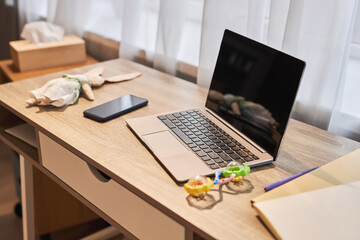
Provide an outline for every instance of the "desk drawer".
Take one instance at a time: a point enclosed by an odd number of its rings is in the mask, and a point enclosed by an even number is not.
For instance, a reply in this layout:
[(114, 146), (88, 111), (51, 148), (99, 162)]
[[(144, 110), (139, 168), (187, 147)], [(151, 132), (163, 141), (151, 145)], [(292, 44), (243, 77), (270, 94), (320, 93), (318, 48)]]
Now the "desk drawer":
[(139, 239), (185, 239), (185, 231), (184, 227), (125, 188), (113, 180), (107, 180), (96, 170), (81, 159), (51, 139), (40, 132), (39, 136), (42, 161), (43, 166), (76, 191), (102, 211), (126, 229)]

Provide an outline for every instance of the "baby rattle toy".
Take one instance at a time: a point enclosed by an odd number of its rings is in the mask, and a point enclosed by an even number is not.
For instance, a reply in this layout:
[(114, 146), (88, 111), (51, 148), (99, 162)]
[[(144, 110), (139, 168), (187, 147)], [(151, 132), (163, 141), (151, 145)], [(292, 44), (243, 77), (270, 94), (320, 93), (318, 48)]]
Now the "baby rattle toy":
[[(237, 182), (241, 181), (250, 171), (250, 167), (245, 164), (240, 163), (235, 161), (231, 161), (224, 170), (220, 171), (216, 171), (214, 180), (212, 180), (208, 177), (204, 177), (199, 175), (195, 177), (190, 179), (184, 186), (185, 189), (191, 196), (203, 199), (206, 194), (214, 185), (219, 184), (226, 184), (230, 182), (230, 181)], [(220, 179), (221, 174), (224, 178)]]

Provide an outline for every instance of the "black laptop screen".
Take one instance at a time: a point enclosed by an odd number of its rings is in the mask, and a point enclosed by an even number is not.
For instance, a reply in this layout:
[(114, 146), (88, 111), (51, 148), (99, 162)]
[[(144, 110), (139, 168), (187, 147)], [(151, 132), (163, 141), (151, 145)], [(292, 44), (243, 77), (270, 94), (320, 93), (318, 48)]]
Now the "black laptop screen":
[(285, 130), (295, 98), (305, 63), (300, 60), (279, 51), (230, 31), (225, 30), (206, 103), (206, 106), (225, 120), (260, 146), (270, 154), (275, 157)]

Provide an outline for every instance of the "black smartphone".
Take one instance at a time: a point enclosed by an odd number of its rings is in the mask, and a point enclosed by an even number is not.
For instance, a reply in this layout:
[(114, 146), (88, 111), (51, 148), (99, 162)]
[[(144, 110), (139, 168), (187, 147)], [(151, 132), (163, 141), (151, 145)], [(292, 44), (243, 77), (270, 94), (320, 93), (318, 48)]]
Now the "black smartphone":
[(84, 111), (83, 113), (85, 117), (92, 119), (99, 122), (104, 122), (110, 120), (137, 109), (147, 105), (148, 104), (148, 100), (138, 97), (131, 95), (126, 95), (121, 97), (100, 105), (89, 109)]

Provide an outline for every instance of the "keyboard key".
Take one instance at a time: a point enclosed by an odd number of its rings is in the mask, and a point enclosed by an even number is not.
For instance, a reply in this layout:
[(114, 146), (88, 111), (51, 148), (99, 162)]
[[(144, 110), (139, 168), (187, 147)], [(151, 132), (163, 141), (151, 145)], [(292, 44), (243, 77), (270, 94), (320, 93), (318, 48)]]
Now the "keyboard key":
[(232, 142), (228, 139), (224, 140), (223, 142), (227, 144), (231, 143)]
[(220, 168), (219, 167), (218, 165), (214, 164), (208, 166), (210, 167), (210, 168), (215, 170), (216, 169)]
[(197, 137), (193, 134), (189, 134), (188, 136), (191, 140), (192, 139)]
[(188, 145), (190, 148), (197, 147), (197, 145), (193, 143), (192, 143)]
[(203, 157), (207, 155), (202, 151), (197, 151), (195, 152), (199, 157)]
[(227, 145), (230, 147), (235, 147), (236, 146), (235, 143), (232, 142)]
[(182, 131), (176, 128), (173, 128), (172, 130), (181, 140), (187, 144), (189, 144), (193, 143)]
[(248, 153), (249, 152), (251, 151), (245, 148), (244, 150), (243, 148), (243, 151)]
[(210, 139), (206, 137), (207, 138), (203, 138), (202, 141), (207, 142), (211, 142), (211, 140)]
[(223, 153), (219, 153), (219, 156), (226, 161), (230, 161), (231, 159), (229, 156)]
[(237, 151), (241, 149), (237, 146), (236, 146), (231, 149), (235, 151)]
[(244, 157), (245, 161), (252, 161), (254, 160), (250, 157), (245, 157), (245, 159)]
[(240, 158), (237, 154), (233, 153), (229, 155), (231, 158), (236, 159), (240, 159)]
[(219, 148), (215, 145), (210, 145), (209, 147), (212, 149), (217, 149)]
[(252, 156), (254, 160), (258, 160), (260, 158), (255, 155), (253, 156)]
[(230, 149), (229, 149), (225, 151), (228, 155), (229, 154), (235, 153)]
[(191, 140), (194, 142), (197, 142), (201, 140), (199, 138), (195, 138)]
[(216, 153), (220, 153), (224, 151), (220, 150), (222, 149), (216, 148), (212, 150)]
[(226, 146), (224, 146), (219, 147), (223, 150), (228, 150), (229, 148), (225, 145)]
[(168, 120), (163, 120), (162, 122), (168, 127), (172, 129), (176, 128), (176, 127), (173, 123)]
[(196, 141), (195, 144), (199, 146), (200, 145), (204, 145), (204, 141), (203, 143), (200, 139), (200, 141)]
[(200, 145), (198, 146), (202, 149), (205, 149), (209, 147), (206, 145)]
[(198, 135), (197, 137), (201, 139), (203, 139), (207, 137), (204, 135)]
[[(215, 144), (212, 141), (205, 142), (205, 144), (207, 144), (208, 146), (211, 146)], [(216, 146), (216, 145), (215, 145)]]
[(171, 120), (176, 120), (176, 119), (172, 114), (168, 114), (164, 116)]
[(217, 164), (222, 168), (227, 166), (227, 163), (223, 161), (223, 162)]
[(217, 163), (221, 163), (225, 161), (221, 158), (216, 158), (218, 159), (214, 159), (214, 161)]
[(219, 158), (218, 157), (218, 155), (213, 152), (209, 153), (208, 152), (208, 156), (213, 159)]
[(201, 151), (201, 149), (200, 148), (196, 146), (197, 147), (193, 147), (192, 149), (194, 152)]
[(238, 153), (236, 154), (238, 154), (242, 157), (247, 157), (248, 155), (244, 152), (240, 150), (236, 152)]
[(166, 120), (166, 117), (162, 115), (161, 115), (157, 117), (161, 120)]
[(209, 153), (213, 151), (209, 148), (206, 148), (202, 150), (206, 153)]
[(184, 115), (188, 115), (188, 113), (186, 111), (183, 111), (179, 113), (184, 116)]
[(206, 161), (211, 160), (211, 158), (207, 156), (203, 156), (205, 157), (202, 157), (202, 160)]
[(204, 162), (209, 165), (215, 164), (216, 163), (212, 160), (208, 160)]
[(180, 118), (182, 116), (178, 113), (173, 113), (173, 116), (177, 118)]

